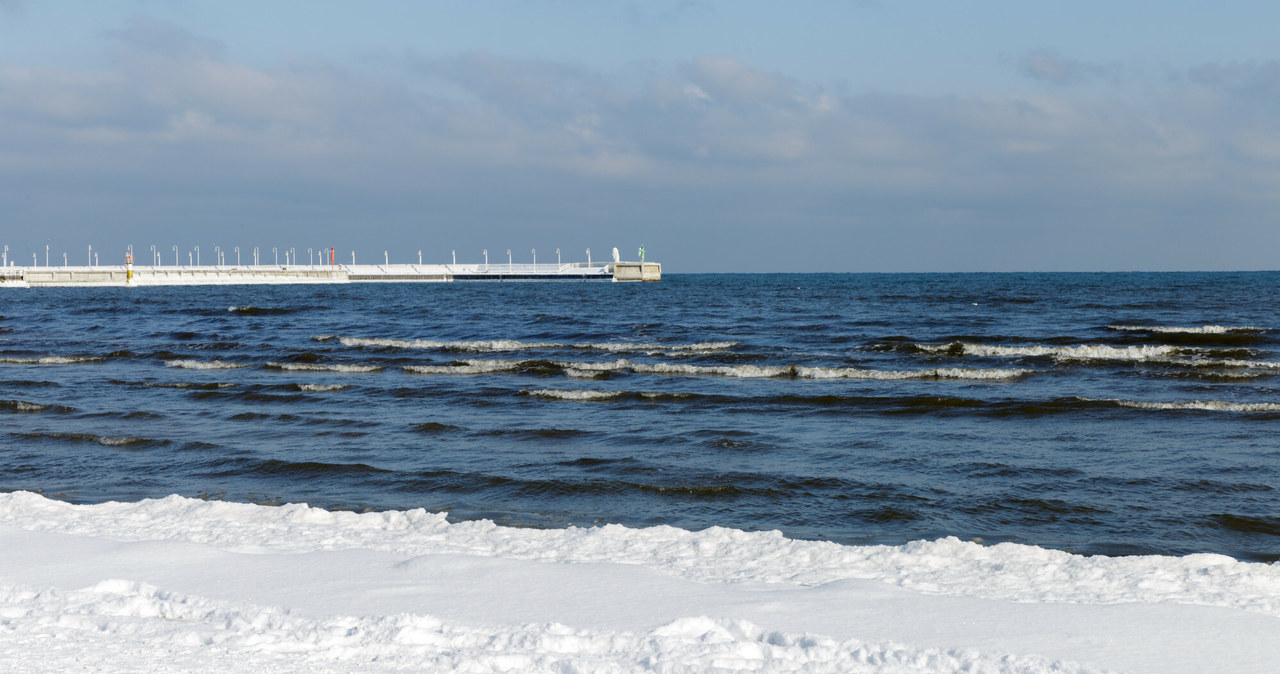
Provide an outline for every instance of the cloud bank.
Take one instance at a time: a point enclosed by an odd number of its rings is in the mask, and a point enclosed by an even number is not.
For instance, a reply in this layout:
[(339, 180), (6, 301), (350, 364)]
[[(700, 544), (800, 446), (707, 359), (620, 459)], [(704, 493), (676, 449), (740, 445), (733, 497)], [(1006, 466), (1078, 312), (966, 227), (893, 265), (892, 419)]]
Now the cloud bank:
[(1267, 221), (1276, 215), (1280, 148), (1280, 62), (1209, 64), (1125, 90), (1075, 94), (1069, 85), (1108, 77), (1108, 69), (1037, 50), (1013, 62), (1019, 72), (1049, 88), (933, 97), (844, 91), (839, 86), (805, 82), (728, 57), (706, 56), (671, 65), (639, 63), (623, 72), (603, 72), (581, 64), (518, 59), (481, 51), (442, 56), (404, 53), (370, 70), (299, 56), (265, 67), (235, 60), (220, 41), (140, 15), (108, 35), (114, 44), (109, 67), (77, 70), (7, 64), (0, 68), (0, 207), (21, 231), (5, 235), (14, 248), (127, 244), (311, 245), (431, 252), (432, 259), (483, 247), (632, 246), (641, 243), (676, 270), (880, 270), (1241, 268), (1274, 267), (1258, 250), (1280, 244)]

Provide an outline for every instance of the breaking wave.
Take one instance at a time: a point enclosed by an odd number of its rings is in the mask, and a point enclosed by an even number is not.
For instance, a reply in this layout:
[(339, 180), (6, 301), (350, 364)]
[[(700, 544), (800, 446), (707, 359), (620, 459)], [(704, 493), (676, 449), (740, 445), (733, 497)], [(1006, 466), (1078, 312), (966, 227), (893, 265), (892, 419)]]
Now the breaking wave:
[(265, 365), (269, 368), (287, 371), (309, 371), (351, 373), (369, 373), (383, 370), (383, 366), (347, 364), (299, 363), (269, 362)]
[(1026, 369), (937, 368), (915, 370), (876, 370), (857, 368), (828, 368), (791, 365), (771, 366), (745, 365), (697, 365), (674, 363), (642, 363), (624, 359), (602, 362), (569, 362), (534, 360), (468, 360), (448, 365), (430, 366), (403, 366), (404, 371), (416, 374), (479, 374), (532, 371), (543, 373), (549, 368), (574, 377), (589, 378), (602, 373), (623, 373), (667, 375), (710, 376), (753, 379), (790, 378), (821, 380), (855, 379), (892, 381), (949, 379), (964, 380), (1005, 380), (1019, 378), (1034, 371)]
[(1209, 325), (1196, 327), (1164, 326), (1124, 325), (1114, 324), (1106, 326), (1108, 330), (1134, 332), (1146, 332), (1160, 334), (1184, 334), (1217, 335), (1265, 332), (1264, 328), (1249, 326), (1231, 326)]
[(729, 341), (705, 342), (690, 344), (666, 344), (615, 342), (581, 343), (546, 342), (530, 342), (515, 340), (491, 340), (449, 341), (346, 337), (331, 335), (317, 335), (312, 339), (322, 342), (336, 340), (344, 346), (455, 351), (484, 353), (547, 349), (567, 349), (621, 353), (645, 353), (651, 355), (692, 355), (716, 353), (730, 349), (740, 343)]
[(617, 399), (629, 395), (624, 391), (580, 390), (568, 390), (539, 389), (535, 390), (524, 390), (520, 392), (525, 395), (562, 400), (581, 401), (591, 401)]
[(1188, 350), (1181, 347), (1148, 345), (1119, 347), (1103, 345), (1056, 346), (1006, 346), (959, 342), (937, 345), (916, 344), (914, 348), (925, 353), (955, 356), (990, 357), (1048, 357), (1061, 360), (1143, 361), (1166, 360), (1172, 357), (1187, 354)]
[(331, 392), (340, 391), (348, 387), (347, 385), (339, 384), (326, 385), (318, 384), (298, 384), (296, 386), (299, 391), (308, 392)]
[(42, 356), (40, 357), (0, 357), (0, 363), (22, 365), (58, 365), (84, 363), (101, 361), (104, 358), (97, 356)]
[(1209, 401), (1164, 402), (1147, 402), (1123, 400), (1115, 400), (1114, 403), (1122, 407), (1149, 410), (1191, 411), (1236, 412), (1241, 413), (1271, 413), (1280, 412), (1280, 403)]
[(185, 360), (167, 360), (163, 362), (166, 367), (205, 370), (218, 370), (237, 369), (249, 366), (245, 364), (217, 360), (209, 361)]

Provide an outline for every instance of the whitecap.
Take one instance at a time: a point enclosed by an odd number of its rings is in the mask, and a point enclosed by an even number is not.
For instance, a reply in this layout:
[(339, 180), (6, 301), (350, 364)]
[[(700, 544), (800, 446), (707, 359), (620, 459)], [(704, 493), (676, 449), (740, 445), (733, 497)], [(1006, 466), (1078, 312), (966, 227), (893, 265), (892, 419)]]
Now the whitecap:
[(626, 395), (625, 391), (574, 390), (535, 389), (537, 390), (524, 390), (520, 392), (525, 395), (563, 400), (580, 401), (592, 401), (614, 399)]
[(39, 357), (4, 357), (0, 358), (0, 363), (23, 365), (58, 365), (83, 363), (100, 361), (103, 358), (95, 356), (43, 356)]
[(165, 360), (164, 365), (169, 367), (189, 369), (212, 370), (237, 369), (247, 367), (247, 365), (233, 362), (215, 360), (211, 361), (183, 360)]
[(1163, 334), (1199, 334), (1212, 335), (1242, 333), (1254, 333), (1265, 332), (1264, 328), (1249, 326), (1232, 326), (1208, 325), (1196, 327), (1165, 326), (1124, 325), (1115, 324), (1107, 326), (1107, 330), (1145, 332)]
[(289, 371), (307, 371), (353, 373), (368, 373), (383, 370), (381, 366), (346, 364), (293, 363), (268, 362), (267, 367)]

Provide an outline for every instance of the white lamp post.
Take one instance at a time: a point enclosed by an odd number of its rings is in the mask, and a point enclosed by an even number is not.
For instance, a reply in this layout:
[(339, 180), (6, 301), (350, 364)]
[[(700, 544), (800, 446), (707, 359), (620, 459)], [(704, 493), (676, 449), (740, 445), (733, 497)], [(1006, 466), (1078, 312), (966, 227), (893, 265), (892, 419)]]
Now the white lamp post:
[(557, 267), (559, 268), (561, 264), (561, 252), (559, 248), (556, 249), (557, 261)]
[(91, 267), (93, 263), (93, 258), (92, 247), (90, 244), (88, 247), (88, 263)]
[(590, 248), (587, 248), (586, 251), (588, 266), (590, 266), (591, 262), (591, 252)]
[(237, 245), (235, 248), (234, 246), (234, 251), (236, 254), (237, 265), (235, 266), (239, 267), (240, 265), (240, 249)]
[(275, 264), (277, 267), (279, 265), (278, 260), (278, 249), (275, 247), (273, 247), (273, 253)]
[(535, 274), (536, 272), (536, 249), (531, 249), (533, 264)]
[(309, 266), (313, 266), (315, 265), (313, 249), (314, 248), (308, 247), (309, 259)]
[(194, 246), (195, 258), (195, 265), (198, 266), (200, 265), (200, 256), (199, 258), (200, 251), (200, 247), (197, 245)]
[(489, 270), (488, 253), (487, 249), (484, 249), (483, 252), (485, 263), (485, 269), (486, 273)]
[(513, 268), (512, 255), (511, 249), (507, 249), (507, 253), (509, 258), (509, 273), (513, 272)]

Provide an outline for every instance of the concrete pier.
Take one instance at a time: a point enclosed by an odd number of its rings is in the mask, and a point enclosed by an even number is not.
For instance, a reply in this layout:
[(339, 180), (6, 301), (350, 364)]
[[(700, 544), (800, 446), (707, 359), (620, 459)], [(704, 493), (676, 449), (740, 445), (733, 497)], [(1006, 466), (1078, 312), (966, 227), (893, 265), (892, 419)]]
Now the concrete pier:
[(377, 282), (534, 281), (611, 281), (624, 282), (657, 281), (661, 278), (661, 264), (650, 262), (606, 262), (608, 263), (420, 265), (408, 264), (371, 265), (187, 266), (128, 266), (122, 265), (90, 266), (12, 266), (0, 268), (0, 287), (134, 286), (339, 283)]

